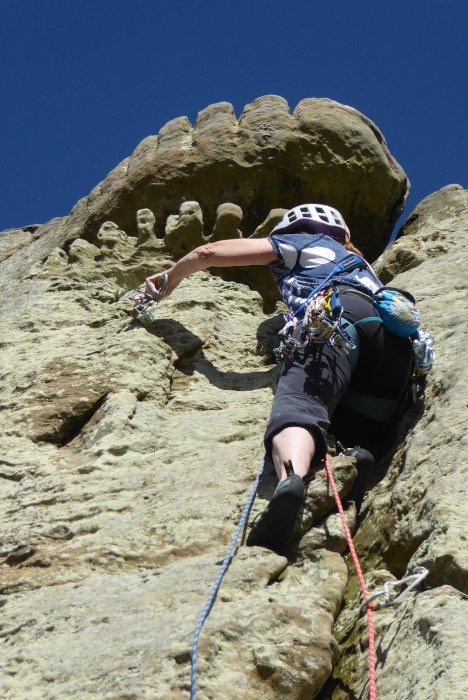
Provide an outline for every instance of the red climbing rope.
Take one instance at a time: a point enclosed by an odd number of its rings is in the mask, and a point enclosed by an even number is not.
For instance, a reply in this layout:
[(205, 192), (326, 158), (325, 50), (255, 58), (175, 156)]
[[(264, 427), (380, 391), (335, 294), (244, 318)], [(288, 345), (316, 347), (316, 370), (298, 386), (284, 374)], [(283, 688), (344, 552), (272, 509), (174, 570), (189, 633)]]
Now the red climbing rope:
[(364, 597), (364, 599), (367, 604), (366, 608), (367, 612), (369, 644), (369, 700), (375, 700), (375, 649), (374, 630), (372, 612), (373, 606), (369, 601), (369, 596), (360, 565), (353, 543), (351, 534), (346, 521), (343, 509), (333, 476), (329, 461), (328, 455), (325, 456), (325, 467), (327, 474), (341, 519), (346, 536), (347, 541)]

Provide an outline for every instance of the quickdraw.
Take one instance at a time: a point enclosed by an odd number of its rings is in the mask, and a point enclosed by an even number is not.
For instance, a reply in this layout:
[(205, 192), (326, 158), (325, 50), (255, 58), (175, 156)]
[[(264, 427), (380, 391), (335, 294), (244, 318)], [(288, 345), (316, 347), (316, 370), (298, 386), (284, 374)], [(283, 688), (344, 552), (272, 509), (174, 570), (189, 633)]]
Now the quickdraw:
[[(422, 566), (417, 566), (413, 569), (413, 573), (397, 581), (388, 581), (384, 583), (383, 588), (370, 595), (366, 602), (361, 607), (361, 613), (371, 602), (374, 609), (379, 609), (385, 606), (396, 604), (400, 602), (409, 592), (419, 586), (424, 579), (428, 576), (429, 570)], [(408, 587), (399, 594), (392, 589), (397, 589), (405, 585)], [(379, 598), (384, 598), (381, 602), (375, 603)]]
[[(134, 318), (140, 322), (145, 326), (151, 325), (155, 320), (154, 316), (153, 311), (157, 304), (157, 303), (153, 298), (148, 295), (144, 295), (146, 296), (145, 300), (134, 306), (133, 314)], [(132, 299), (135, 301), (135, 298)]]
[(337, 356), (345, 356), (356, 347), (353, 339), (344, 329), (342, 325), (342, 317), (343, 309), (340, 302), (339, 293), (337, 287), (331, 287), (325, 292), (320, 292), (308, 302), (304, 319), (306, 323), (306, 335), (309, 335), (312, 342), (317, 343), (327, 342)]
[(272, 349), (278, 362), (295, 352), (300, 346), (300, 342), (293, 335), (298, 323), (298, 319), (294, 316), (289, 316), (287, 321), (284, 327), (279, 332), (280, 340), (279, 347)]
[(422, 375), (428, 374), (432, 367), (435, 358), (435, 354), (432, 348), (434, 344), (434, 338), (430, 334), (423, 330), (419, 330), (417, 333), (417, 337), (413, 338), (412, 343), (412, 348), (415, 358), (415, 368), (417, 372)]
[[(145, 326), (150, 326), (155, 320), (154, 314), (153, 312), (159, 302), (154, 299), (149, 294), (145, 293), (145, 299), (136, 304), (137, 295), (134, 297), (130, 295), (129, 298), (134, 301), (133, 317)], [(163, 297), (167, 288), (168, 278), (167, 274), (162, 274), (160, 278), (161, 282), (158, 287), (160, 294), (160, 301)]]
[(414, 367), (409, 386), (412, 403), (416, 403), (419, 398), (424, 394), (424, 390), (427, 374), (431, 371), (435, 358), (435, 354), (432, 348), (435, 342), (433, 336), (423, 330), (418, 330), (416, 334), (412, 337), (411, 342), (414, 360)]
[(294, 333), (299, 324), (297, 317), (293, 314), (289, 316), (285, 325), (279, 334), (281, 339), (278, 348), (274, 349), (275, 357), (280, 360), (307, 346), (310, 342), (318, 344), (325, 343), (330, 346), (334, 353), (338, 356), (346, 356), (350, 351), (355, 349), (356, 345), (353, 339), (345, 330), (342, 324), (342, 317), (343, 309), (340, 302), (339, 291), (336, 287), (330, 287), (325, 290), (321, 290), (308, 299), (304, 309), (304, 317), (301, 323), (302, 327), (300, 334)]

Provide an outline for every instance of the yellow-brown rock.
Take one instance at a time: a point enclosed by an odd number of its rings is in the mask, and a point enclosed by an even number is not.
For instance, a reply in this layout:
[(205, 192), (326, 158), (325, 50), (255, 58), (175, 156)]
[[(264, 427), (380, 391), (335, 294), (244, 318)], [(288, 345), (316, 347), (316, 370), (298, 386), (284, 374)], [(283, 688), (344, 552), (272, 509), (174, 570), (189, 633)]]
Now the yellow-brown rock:
[(404, 172), (388, 151), (384, 137), (372, 122), (356, 110), (328, 99), (303, 99), (292, 112), (283, 97), (268, 94), (253, 101), (237, 119), (232, 106), (226, 102), (211, 105), (200, 112), (193, 127), (186, 117), (177, 118), (164, 126), (157, 136), (150, 136), (101, 183), (73, 209), (69, 227), (69, 236), (83, 237), (93, 243), (101, 224), (110, 219), (129, 235), (137, 236), (134, 211), (148, 206), (156, 217), (156, 235), (162, 239), (167, 218), (177, 212), (183, 199), (197, 201), (202, 208), (206, 232), (214, 230), (218, 205), (227, 202), (240, 206), (244, 214), (242, 228), (244, 237), (250, 236), (273, 208), (290, 208), (302, 202), (325, 202), (338, 208), (347, 220), (357, 244), (371, 258), (376, 257), (388, 240), (394, 224), (402, 212), (409, 190), (409, 184)]
[[(182, 699), (189, 697), (192, 636), (263, 460), (262, 439), (278, 374), (272, 353), (282, 318), (265, 307), (274, 302), (269, 269), (259, 275), (238, 269), (236, 282), (215, 269), (192, 276), (154, 310), (155, 322), (146, 328), (132, 318), (130, 296), (148, 274), (168, 268), (174, 251), (164, 239), (164, 225), (185, 200), (199, 202), (205, 223), (195, 236), (210, 237), (219, 205), (233, 205), (225, 222), (237, 237), (241, 211), (243, 236), (266, 234), (285, 206), (307, 199), (334, 198), (369, 251), (379, 248), (406, 196), (407, 180), (388, 153), (381, 133), (358, 112), (328, 100), (303, 100), (292, 114), (282, 98), (267, 96), (248, 106), (238, 121), (227, 102), (204, 109), (193, 127), (182, 117), (147, 139), (65, 218), (0, 234), (2, 331), (1, 341), (0, 576), (3, 642), (0, 693), (6, 700), (126, 698)], [(379, 464), (359, 517), (348, 496), (357, 472), (352, 458), (334, 457), (331, 464), (369, 584), (402, 576), (416, 564), (426, 565), (432, 590), (410, 594), (404, 604), (376, 612), (378, 698), (393, 699), (461, 698), (468, 691), (463, 660), (467, 592), (465, 466), (466, 404), (465, 331), (467, 192), (453, 185), (426, 199), (408, 220), (401, 237), (377, 264), (382, 273), (417, 296), (425, 327), (436, 336), (437, 361), (423, 400), (404, 416), (385, 460)], [(294, 563), (260, 548), (245, 548), (243, 532), (199, 641), (198, 698), (295, 700), (313, 698), (340, 700), (366, 694), (367, 640), (354, 575), (347, 588), (346, 546), (325, 476), (319, 469), (309, 486)], [(136, 237), (136, 211), (149, 208), (156, 216), (149, 246), (124, 239), (108, 252), (99, 248), (97, 234), (104, 221), (115, 222), (115, 230)], [(267, 469), (248, 521), (261, 513), (275, 484)], [(415, 251), (407, 268), (392, 251), (402, 248)]]

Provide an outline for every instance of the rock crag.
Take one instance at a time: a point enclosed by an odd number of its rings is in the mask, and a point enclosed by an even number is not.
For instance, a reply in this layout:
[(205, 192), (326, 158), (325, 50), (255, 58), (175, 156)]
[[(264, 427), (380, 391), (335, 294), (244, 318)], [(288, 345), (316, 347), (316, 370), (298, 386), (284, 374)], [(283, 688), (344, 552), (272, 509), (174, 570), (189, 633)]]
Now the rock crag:
[[(355, 539), (355, 544), (373, 587), (380, 590), (385, 580), (395, 580), (412, 573), (415, 566), (424, 566), (430, 571), (426, 582), (429, 589), (412, 595), (393, 607), (383, 608), (375, 613), (378, 646), (377, 681), (379, 696), (388, 700), (439, 698), (462, 698), (468, 695), (468, 683), (463, 641), (468, 620), (468, 561), (466, 541), (467, 505), (467, 368), (460, 358), (464, 357), (468, 323), (466, 304), (467, 286), (468, 192), (458, 185), (450, 185), (424, 199), (405, 222), (398, 240), (384, 252), (375, 267), (391, 285), (406, 289), (416, 296), (426, 326), (435, 337), (437, 352), (436, 362), (428, 380), (423, 404), (416, 405), (402, 419), (394, 446), (376, 473), (374, 487), (368, 491)], [(358, 696), (362, 692), (366, 661), (359, 651), (367, 645), (364, 619), (358, 620), (357, 583), (352, 581), (346, 594), (347, 604), (338, 622), (337, 639), (343, 642), (342, 656), (335, 670), (335, 679), (323, 697), (342, 700)]]
[(243, 236), (249, 236), (266, 217), (273, 206), (287, 209), (304, 201), (325, 202), (340, 209), (354, 233), (355, 239), (374, 258), (388, 240), (394, 224), (402, 212), (409, 190), (409, 183), (402, 169), (390, 154), (382, 134), (372, 122), (356, 110), (328, 99), (303, 99), (291, 113), (287, 103), (281, 96), (269, 95), (257, 99), (245, 107), (238, 120), (231, 104), (224, 102), (211, 105), (199, 113), (194, 127), (185, 116), (166, 123), (157, 136), (149, 136), (140, 143), (132, 155), (120, 164), (86, 197), (73, 208), (68, 226), (68, 236), (85, 238), (94, 244), (98, 228), (109, 219), (130, 235), (136, 235), (133, 211), (146, 207), (155, 212), (157, 237), (163, 238), (167, 217), (177, 214), (183, 199), (201, 203), (207, 233), (213, 230), (219, 205), (228, 201), (243, 208)]
[[(275, 312), (269, 270), (239, 270), (231, 277), (216, 270), (194, 274), (157, 308), (153, 325), (145, 327), (132, 318), (130, 296), (149, 273), (165, 270), (185, 247), (226, 236), (267, 235), (285, 207), (314, 199), (339, 206), (356, 230), (356, 241), (370, 253), (380, 250), (406, 198), (408, 183), (377, 128), (357, 111), (328, 100), (302, 100), (291, 115), (283, 98), (267, 95), (248, 106), (237, 121), (230, 104), (213, 105), (200, 113), (194, 128), (182, 117), (147, 139), (65, 218), (0, 234), (2, 308), (0, 470), (3, 497), (0, 508), (0, 591), (3, 647), (0, 692), (5, 699), (183, 699), (189, 697), (191, 645), (196, 626), (263, 459), (262, 439), (278, 374), (272, 351), (283, 318)], [(397, 240), (376, 263), (383, 278), (410, 290), (418, 300), (425, 326), (436, 338), (437, 361), (423, 397), (402, 419), (386, 457), (377, 465), (359, 515), (351, 498), (357, 467), (352, 457), (333, 456), (332, 468), (370, 589), (423, 565), (429, 569), (428, 590), (410, 593), (404, 603), (376, 611), (378, 697), (387, 700), (462, 698), (468, 693), (463, 642), (467, 621), (466, 494), (466, 370), (462, 362), (465, 334), (467, 192), (453, 184), (430, 196), (413, 211)], [(292, 563), (266, 550), (244, 547), (244, 531), (199, 640), (198, 699), (343, 700), (366, 696), (367, 644), (356, 581), (348, 561), (346, 543), (323, 469), (317, 469), (310, 484)], [(248, 522), (262, 511), (276, 484), (268, 464)]]

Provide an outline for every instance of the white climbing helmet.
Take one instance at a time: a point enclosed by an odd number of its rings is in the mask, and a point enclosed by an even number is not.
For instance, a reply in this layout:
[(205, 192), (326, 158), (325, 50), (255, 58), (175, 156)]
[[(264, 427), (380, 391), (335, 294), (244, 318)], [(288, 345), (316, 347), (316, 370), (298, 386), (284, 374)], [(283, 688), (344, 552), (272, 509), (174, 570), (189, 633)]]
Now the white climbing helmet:
[(287, 212), (272, 230), (270, 235), (307, 231), (313, 233), (323, 233), (330, 236), (342, 243), (348, 241), (350, 236), (349, 230), (342, 216), (339, 211), (327, 205), (321, 204), (303, 204), (295, 207)]

